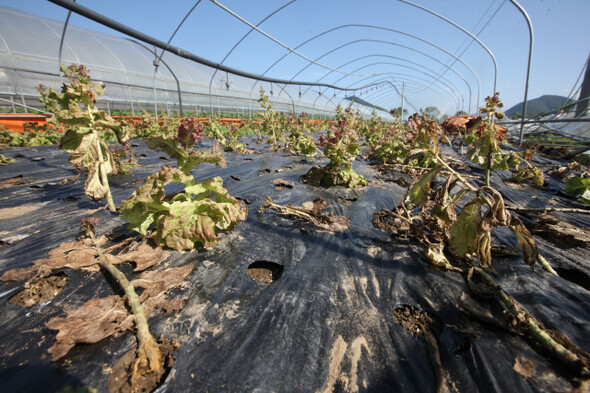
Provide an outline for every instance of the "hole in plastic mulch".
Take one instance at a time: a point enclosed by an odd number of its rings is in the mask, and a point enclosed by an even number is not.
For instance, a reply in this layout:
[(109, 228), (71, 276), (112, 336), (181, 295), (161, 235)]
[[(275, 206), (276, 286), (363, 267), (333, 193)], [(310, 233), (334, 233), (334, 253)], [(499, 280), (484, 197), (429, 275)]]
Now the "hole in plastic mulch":
[(571, 282), (576, 284), (584, 288), (590, 292), (590, 277), (583, 272), (574, 269), (560, 268), (559, 267), (555, 269), (559, 276), (564, 279)]
[(283, 275), (284, 266), (274, 262), (264, 261), (256, 261), (248, 266), (247, 270), (247, 274), (255, 281), (267, 283), (271, 283), (279, 279)]

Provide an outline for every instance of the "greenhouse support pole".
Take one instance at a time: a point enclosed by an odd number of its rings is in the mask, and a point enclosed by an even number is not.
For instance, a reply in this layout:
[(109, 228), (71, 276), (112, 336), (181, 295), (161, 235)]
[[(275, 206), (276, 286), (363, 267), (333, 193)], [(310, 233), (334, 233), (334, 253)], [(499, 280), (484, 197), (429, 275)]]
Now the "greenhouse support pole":
[(520, 146), (522, 145), (524, 129), (524, 121), (526, 116), (527, 106), (527, 102), (529, 82), (532, 60), (533, 51), (534, 43), (534, 33), (532, 23), (526, 10), (515, 0), (510, 0), (513, 5), (521, 12), (525, 19), (527, 23), (529, 30), (529, 50), (528, 63), (525, 83), (525, 87), (523, 109), (523, 113), (520, 126), (519, 145)]
[(157, 97), (156, 95), (157, 93), (155, 81), (156, 81), (157, 65), (154, 70), (153, 83), (154, 104), (154, 108), (156, 123), (158, 120), (158, 114), (157, 101)]
[[(336, 30), (351, 27), (362, 27), (382, 30), (396, 33), (413, 38), (436, 48), (450, 56), (470, 70), (475, 77), (477, 82), (477, 95), (476, 104), (478, 104), (481, 90), (481, 85), (479, 76), (474, 69), (458, 57), (439, 46), (429, 41), (402, 31), (374, 25), (356, 24), (345, 24), (332, 28), (314, 36), (295, 47), (297, 49), (322, 36)], [(271, 69), (285, 58), (290, 53), (287, 53), (277, 60), (268, 68), (264, 71), (263, 76), (267, 74)], [(470, 101), (469, 110), (471, 113), (471, 87), (470, 90)], [(443, 64), (450, 71), (451, 67)], [(315, 81), (317, 82), (323, 78), (323, 77)], [(332, 71), (325, 75), (328, 76)], [(291, 80), (295, 77), (293, 76)]]
[(70, 0), (48, 0), (48, 1), (85, 17), (119, 32), (141, 41), (165, 50), (178, 56), (210, 67), (228, 72), (237, 76), (269, 82), (282, 83), (292, 85), (319, 86), (336, 89), (342, 91), (347, 89), (327, 83), (318, 83), (306, 81), (297, 81), (274, 78), (248, 72), (243, 70), (213, 62), (177, 47), (167, 44), (161, 41), (131, 28), (94, 11)]
[(179, 113), (181, 117), (184, 117), (183, 106), (182, 99), (182, 95), (180, 83), (174, 72), (172, 70), (165, 62), (163, 62), (165, 65), (169, 70), (173, 76), (176, 82), (177, 86), (179, 103), (180, 108), (179, 109)]
[(405, 87), (405, 82), (403, 82), (402, 85), (401, 103), (401, 108), (400, 119), (404, 120), (403, 119), (404, 101)]
[(129, 85), (127, 85), (128, 89), (129, 97), (130, 97), (130, 101), (132, 113), (133, 116), (135, 116), (135, 112), (133, 102), (133, 95), (132, 97), (131, 89)]
[[(445, 17), (427, 8), (411, 2), (407, 0), (399, 0), (399, 1), (422, 10), (431, 14), (432, 15), (437, 17), (457, 28), (469, 36), (481, 46), (490, 56), (493, 62), (494, 68), (494, 83), (493, 90), (495, 94), (497, 85), (498, 68), (496, 59), (492, 51), (476, 36), (467, 30), (456, 23)], [(514, 3), (516, 1), (509, 0)], [(528, 14), (526, 17), (528, 18)]]
[(22, 105), (24, 109), (24, 112), (27, 113), (28, 113), (27, 107), (24, 95), (22, 91), (22, 89), (21, 88), (21, 93), (20, 93)]
[(10, 100), (12, 108), (13, 113), (17, 113), (16, 112), (13, 96), (11, 94), (10, 99)]
[(588, 108), (590, 100), (590, 55), (586, 63), (586, 69), (579, 96), (578, 101), (576, 105), (576, 109), (575, 116), (576, 118), (584, 116)]
[(61, 38), (59, 47), (58, 58), (58, 70), (60, 70), (59, 75), (60, 79), (60, 83), (63, 83), (63, 78), (61, 74), (61, 63), (63, 46), (65, 38), (66, 31), (68, 26), (69, 20), (71, 16), (72, 11), (70, 10), (65, 20)]

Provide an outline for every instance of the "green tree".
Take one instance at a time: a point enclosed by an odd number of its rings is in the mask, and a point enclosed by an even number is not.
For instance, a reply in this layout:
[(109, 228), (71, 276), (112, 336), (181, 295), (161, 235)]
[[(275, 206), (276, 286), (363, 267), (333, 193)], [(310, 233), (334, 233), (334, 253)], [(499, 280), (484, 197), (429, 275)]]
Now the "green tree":
[(464, 111), (460, 110), (456, 112), (455, 116), (461, 116), (468, 115), (468, 113)]
[(427, 117), (433, 120), (438, 120), (438, 118), (440, 115), (440, 110), (435, 106), (430, 106), (425, 108), (424, 113)]
[(401, 107), (394, 108), (389, 111), (390, 113), (391, 114), (396, 117), (400, 117), (404, 116), (408, 114), (408, 110), (407, 109), (403, 109), (403, 114), (402, 111), (402, 107), (400, 106)]

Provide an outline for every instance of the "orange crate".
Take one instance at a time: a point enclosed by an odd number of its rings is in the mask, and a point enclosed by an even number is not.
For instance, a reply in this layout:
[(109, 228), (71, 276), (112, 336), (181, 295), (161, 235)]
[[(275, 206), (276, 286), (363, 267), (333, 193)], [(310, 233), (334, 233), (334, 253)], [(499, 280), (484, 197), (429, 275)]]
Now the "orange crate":
[(24, 130), (23, 124), (30, 122), (35, 122), (42, 125), (46, 123), (48, 118), (52, 117), (52, 115), (46, 114), (39, 114), (17, 113), (10, 113), (8, 114), (0, 114), (0, 124), (5, 126), (12, 131), (17, 132), (23, 134)]

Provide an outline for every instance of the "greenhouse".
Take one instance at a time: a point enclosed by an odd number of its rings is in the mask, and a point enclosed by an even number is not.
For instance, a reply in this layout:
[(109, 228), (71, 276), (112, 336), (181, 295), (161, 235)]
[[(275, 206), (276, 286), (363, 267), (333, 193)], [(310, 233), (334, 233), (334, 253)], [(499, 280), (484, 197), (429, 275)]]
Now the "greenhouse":
[[(92, 70), (92, 77), (108, 86), (107, 92), (98, 103), (106, 110), (128, 110), (134, 115), (140, 113), (142, 109), (164, 108), (166, 113), (182, 111), (192, 113), (234, 113), (238, 116), (250, 116), (260, 108), (258, 103), (260, 87), (272, 94), (276, 110), (298, 114), (302, 112), (325, 117), (333, 114), (337, 105), (342, 103), (343, 96), (337, 97), (306, 86), (275, 84), (228, 73), (170, 54), (164, 56), (154, 47), (136, 40), (93, 31), (71, 25), (62, 40), (63, 21), (52, 20), (18, 10), (1, 7), (3, 46), (1, 52), (2, 82), (0, 96), (3, 106), (19, 104), (35, 107), (39, 106), (37, 88), (39, 84), (60, 87), (59, 64), (83, 64)], [(357, 105), (365, 117), (370, 117), (373, 108)], [(389, 118), (390, 114), (380, 109), (380, 115)]]
[(588, 46), (590, 3), (583, 1), (490, 0), (474, 2), (447, 0), (347, 2), (199, 0), (174, 1), (2, 0), (0, 4), (0, 367), (0, 392), (340, 392), (533, 393), (590, 391), (590, 59)]

